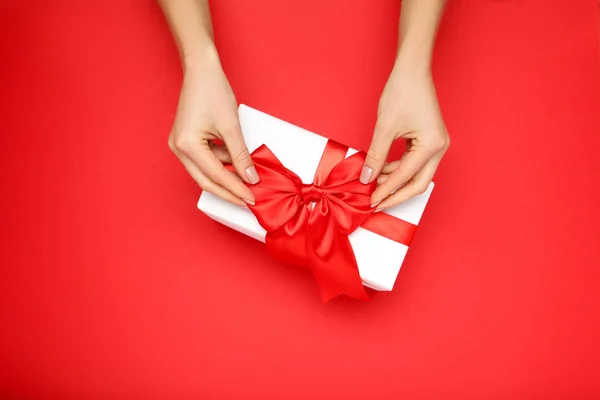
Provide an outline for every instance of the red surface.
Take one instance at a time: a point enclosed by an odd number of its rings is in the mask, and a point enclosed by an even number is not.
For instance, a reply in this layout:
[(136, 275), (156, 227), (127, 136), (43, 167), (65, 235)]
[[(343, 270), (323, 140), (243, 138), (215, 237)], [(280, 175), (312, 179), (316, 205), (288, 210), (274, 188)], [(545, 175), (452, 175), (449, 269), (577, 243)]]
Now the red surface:
[[(380, 294), (369, 304), (343, 299), (322, 306), (314, 280), (306, 271), (284, 268), (269, 259), (261, 244), (209, 221), (194, 207), (200, 192), (167, 148), (167, 136), (174, 113), (181, 74), (174, 46), (159, 11), (152, 1), (0, 0), (1, 157), (0, 398), (202, 398), (206, 399), (337, 398), (380, 399), (599, 398), (600, 345), (600, 232), (600, 189), (600, 66), (597, 1), (451, 1), (440, 34), (433, 71), (453, 144), (436, 178), (437, 186), (393, 293)], [(377, 100), (393, 59), (399, 6), (396, 0), (327, 1), (221, 0), (213, 2), (217, 39), (224, 65), (240, 101), (357, 148), (367, 148), (374, 123)]]

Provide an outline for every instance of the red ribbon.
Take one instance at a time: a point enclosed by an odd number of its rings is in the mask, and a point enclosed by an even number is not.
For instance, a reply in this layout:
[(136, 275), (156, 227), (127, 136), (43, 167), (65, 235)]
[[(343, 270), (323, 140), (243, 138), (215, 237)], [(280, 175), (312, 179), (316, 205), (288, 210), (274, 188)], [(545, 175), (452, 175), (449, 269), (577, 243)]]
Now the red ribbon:
[(264, 145), (253, 151), (252, 157), (261, 180), (257, 185), (249, 185), (256, 198), (256, 205), (249, 207), (267, 233), (266, 238), (267, 249), (279, 260), (297, 265), (310, 267), (315, 275), (324, 302), (340, 294), (363, 300), (369, 300), (361, 280), (356, 261), (348, 236), (360, 226), (371, 231), (408, 246), (417, 226), (383, 213), (374, 214), (370, 204), (370, 197), (376, 186), (376, 182), (366, 185), (359, 182), (360, 173), (365, 160), (365, 154), (361, 152), (346, 158), (348, 147), (329, 139), (321, 159), (312, 184), (304, 184), (296, 174), (284, 167), (274, 154)]

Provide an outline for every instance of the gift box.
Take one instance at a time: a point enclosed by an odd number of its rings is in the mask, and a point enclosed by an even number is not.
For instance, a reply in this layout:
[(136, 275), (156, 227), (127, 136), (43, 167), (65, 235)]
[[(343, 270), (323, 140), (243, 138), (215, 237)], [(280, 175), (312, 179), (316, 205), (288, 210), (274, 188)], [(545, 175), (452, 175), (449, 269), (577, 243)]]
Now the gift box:
[[(367, 221), (346, 236), (350, 244), (362, 285), (380, 291), (391, 291), (408, 250), (414, 229), (419, 223), (434, 186), (431, 182), (426, 192), (399, 205), (371, 215), (372, 220), (367, 217)], [(332, 142), (326, 138), (244, 105), (239, 105), (239, 117), (242, 130), (249, 151), (254, 155), (260, 151), (270, 157), (276, 157), (286, 169), (292, 171), (305, 187), (310, 189), (325, 152), (329, 151)], [(266, 242), (267, 232), (251, 209), (229, 203), (208, 192), (202, 192), (197, 207), (212, 219), (233, 229), (262, 242)], [(376, 230), (368, 226), (371, 221), (388, 218)], [(350, 148), (342, 147), (342, 151), (346, 151), (345, 158), (353, 156), (358, 151)], [(325, 268), (336, 268), (332, 261), (324, 260)], [(258, 167), (261, 181), (270, 177)], [(330, 246), (342, 246), (341, 239), (337, 239)], [(404, 230), (399, 239), (396, 230)], [(295, 203), (299, 208), (302, 204), (302, 199)], [(311, 199), (311, 207), (315, 207), (315, 199)], [(351, 183), (353, 188), (358, 187), (355, 183)], [(318, 248), (321, 242), (315, 242)], [(342, 160), (349, 163), (353, 160)], [(257, 197), (257, 205), (261, 200)], [(264, 217), (261, 218), (265, 227)]]

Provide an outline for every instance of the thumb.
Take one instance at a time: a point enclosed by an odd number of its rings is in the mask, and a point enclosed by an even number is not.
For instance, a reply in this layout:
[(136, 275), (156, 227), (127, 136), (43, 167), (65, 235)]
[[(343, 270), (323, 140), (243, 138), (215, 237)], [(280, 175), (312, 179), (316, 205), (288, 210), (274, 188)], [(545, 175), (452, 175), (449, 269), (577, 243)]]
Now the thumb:
[(381, 171), (384, 165), (394, 139), (392, 136), (387, 134), (387, 131), (382, 128), (381, 123), (377, 121), (372, 141), (359, 179), (362, 184), (367, 184), (375, 180)]
[(245, 143), (239, 122), (225, 132), (221, 132), (224, 142), (229, 153), (233, 165), (238, 175), (246, 182), (253, 184), (259, 183), (260, 179), (256, 170), (249, 152)]

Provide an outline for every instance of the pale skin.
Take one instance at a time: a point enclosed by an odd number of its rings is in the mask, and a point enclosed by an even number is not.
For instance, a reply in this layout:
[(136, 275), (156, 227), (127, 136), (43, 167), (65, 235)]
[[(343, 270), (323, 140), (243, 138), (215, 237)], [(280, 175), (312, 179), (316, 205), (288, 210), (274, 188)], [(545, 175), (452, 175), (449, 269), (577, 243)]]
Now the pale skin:
[[(450, 143), (439, 106), (431, 72), (431, 62), (437, 29), (443, 10), (445, 0), (403, 0), (401, 8), (398, 51), (393, 69), (381, 95), (374, 134), (360, 178), (361, 182), (368, 183), (377, 179), (378, 185), (371, 198), (372, 207), (379, 211), (398, 204), (425, 191)], [(235, 96), (221, 66), (214, 43), (208, 0), (158, 0), (171, 29), (181, 57), (184, 75), (176, 117), (169, 138), (169, 146), (201, 188), (231, 202), (241, 205), (256, 203), (251, 191), (243, 182), (253, 184), (260, 180), (241, 133)], [(406, 151), (400, 160), (385, 163), (393, 142), (401, 138), (407, 141)], [(231, 163), (237, 173), (231, 172), (224, 167), (223, 163)], [(224, 145), (216, 145), (215, 140), (221, 140)]]

